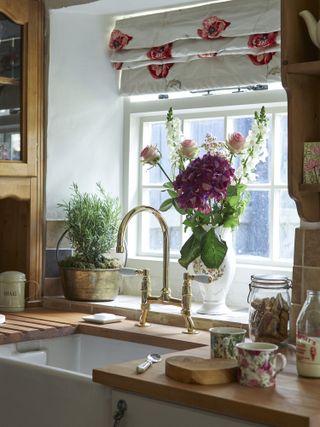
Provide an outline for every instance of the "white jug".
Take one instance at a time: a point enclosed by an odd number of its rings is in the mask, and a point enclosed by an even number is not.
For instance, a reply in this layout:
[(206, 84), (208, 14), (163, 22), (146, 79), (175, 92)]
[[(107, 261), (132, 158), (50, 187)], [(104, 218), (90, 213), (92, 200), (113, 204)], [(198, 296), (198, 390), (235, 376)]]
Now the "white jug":
[(306, 23), (310, 38), (316, 47), (320, 48), (320, 21), (317, 21), (310, 11), (306, 10), (302, 10), (304, 11), (299, 12), (299, 16), (302, 17), (305, 22)]

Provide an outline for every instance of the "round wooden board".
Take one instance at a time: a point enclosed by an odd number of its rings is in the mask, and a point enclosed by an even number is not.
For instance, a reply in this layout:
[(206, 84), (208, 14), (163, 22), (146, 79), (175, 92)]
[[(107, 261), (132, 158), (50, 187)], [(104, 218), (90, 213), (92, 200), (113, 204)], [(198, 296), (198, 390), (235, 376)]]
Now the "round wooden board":
[(180, 382), (192, 384), (212, 385), (215, 384), (224, 384), (236, 381), (237, 369), (237, 361), (230, 359), (205, 359), (200, 357), (190, 356), (174, 356), (166, 359), (165, 370), (166, 375), (171, 378)]

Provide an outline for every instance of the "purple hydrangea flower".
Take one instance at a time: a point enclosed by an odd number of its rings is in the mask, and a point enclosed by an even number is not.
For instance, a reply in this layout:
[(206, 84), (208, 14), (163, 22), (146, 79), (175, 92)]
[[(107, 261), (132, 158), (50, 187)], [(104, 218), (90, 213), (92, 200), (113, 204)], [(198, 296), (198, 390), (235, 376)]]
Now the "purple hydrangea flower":
[(225, 198), (227, 194), (227, 189), (230, 184), (235, 172), (230, 163), (226, 158), (208, 153), (201, 158), (197, 158), (190, 163), (185, 170), (180, 172), (173, 183), (175, 189), (178, 194), (178, 203), (181, 209), (185, 209), (190, 208), (206, 214), (210, 213), (211, 209), (209, 204), (209, 200), (219, 201)]

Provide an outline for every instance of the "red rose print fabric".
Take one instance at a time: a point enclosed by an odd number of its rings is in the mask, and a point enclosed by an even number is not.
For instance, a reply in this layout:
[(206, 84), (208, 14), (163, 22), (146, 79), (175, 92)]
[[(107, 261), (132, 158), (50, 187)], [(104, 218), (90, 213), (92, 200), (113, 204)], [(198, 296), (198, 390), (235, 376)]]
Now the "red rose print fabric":
[(202, 59), (209, 58), (213, 58), (218, 55), (216, 54), (218, 53), (205, 53), (203, 54), (199, 54), (198, 57)]
[(171, 52), (173, 43), (169, 43), (158, 47), (152, 47), (146, 54), (149, 59), (154, 60), (160, 60), (167, 59), (172, 57), (172, 53)]
[(254, 34), (249, 36), (248, 42), (248, 46), (251, 48), (263, 48), (272, 47), (277, 45), (276, 39), (278, 34), (278, 32), (271, 32), (273, 33)]
[(118, 51), (124, 48), (131, 41), (133, 37), (130, 36), (121, 32), (121, 31), (115, 29), (115, 30), (112, 31), (109, 44), (109, 48)]
[(123, 65), (123, 63), (121, 62), (117, 62), (112, 64), (114, 69), (117, 70), (121, 70)]
[(153, 64), (155, 65), (150, 65), (149, 64), (148, 69), (151, 75), (154, 79), (159, 79), (166, 78), (168, 74), (170, 69), (174, 64), (165, 64), (159, 65)]
[(203, 28), (196, 31), (201, 38), (210, 40), (211, 39), (215, 39), (220, 37), (220, 35), (231, 23), (225, 20), (221, 19), (216, 16), (212, 16), (202, 21)]
[(269, 63), (271, 61), (274, 54), (275, 53), (269, 52), (271, 53), (267, 53), (258, 55), (248, 55), (248, 56), (253, 64), (258, 66), (261, 65), (265, 65)]

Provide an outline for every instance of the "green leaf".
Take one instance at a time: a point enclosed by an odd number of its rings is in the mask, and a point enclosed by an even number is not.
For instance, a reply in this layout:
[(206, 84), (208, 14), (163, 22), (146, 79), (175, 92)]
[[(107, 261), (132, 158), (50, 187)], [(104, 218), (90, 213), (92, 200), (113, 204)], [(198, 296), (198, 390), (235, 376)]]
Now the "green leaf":
[(173, 185), (170, 181), (163, 184), (163, 186), (164, 188), (169, 189), (173, 188)]
[(178, 195), (177, 192), (176, 192), (172, 190), (167, 190), (167, 192), (169, 195), (169, 196), (173, 198), (177, 198)]
[(214, 229), (210, 229), (203, 237), (201, 240), (200, 249), (201, 255), (201, 259), (207, 268), (219, 268), (223, 261), (227, 252), (227, 245), (225, 241), (218, 239), (215, 233)]
[(172, 199), (168, 199), (166, 200), (160, 205), (159, 210), (163, 212), (167, 211), (168, 210), (172, 207), (173, 203), (173, 200)]
[(181, 215), (185, 215), (186, 213), (184, 209), (180, 208), (178, 204), (177, 199), (174, 199), (172, 200), (174, 208), (178, 211), (177, 212), (181, 214)]
[(194, 235), (192, 235), (185, 243), (182, 247), (180, 251), (181, 256), (179, 260), (178, 261), (180, 265), (186, 269), (188, 268), (189, 264), (197, 258), (200, 254), (200, 243)]
[(200, 242), (206, 233), (206, 231), (202, 228), (204, 227), (199, 226), (197, 227), (193, 230), (193, 234), (198, 241)]

